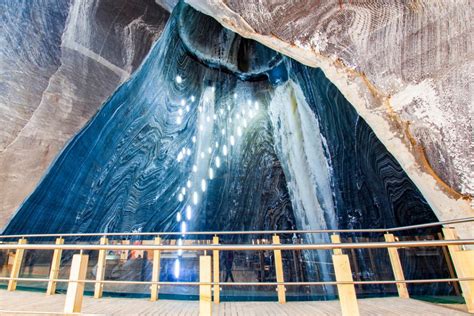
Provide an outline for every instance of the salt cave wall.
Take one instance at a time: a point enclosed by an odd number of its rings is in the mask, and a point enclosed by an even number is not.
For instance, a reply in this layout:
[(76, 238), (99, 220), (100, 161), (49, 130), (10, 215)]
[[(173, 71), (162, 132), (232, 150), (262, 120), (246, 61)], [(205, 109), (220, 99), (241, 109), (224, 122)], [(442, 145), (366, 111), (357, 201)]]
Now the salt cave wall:
[[(156, 43), (143, 63), (130, 79), (121, 85), (83, 129), (69, 141), (40, 182), (9, 223), (4, 233), (112, 232), (147, 231), (230, 230), (355, 228), (362, 227), (387, 227), (434, 221), (434, 214), (411, 180), (335, 86), (325, 77), (321, 70), (310, 68), (224, 29), (215, 21), (198, 13), (181, 3), (175, 10), (162, 36)], [(329, 252), (304, 254), (308, 277), (316, 270), (319, 280), (330, 279)], [(407, 264), (407, 276), (411, 276), (419, 270), (417, 265)], [(319, 242), (328, 236), (315, 235), (305, 237), (310, 242)], [(331, 294), (329, 288), (321, 294)], [(423, 270), (430, 265), (422, 263)]]
[(1, 128), (0, 135), (0, 227), (4, 226), (23, 200), (29, 195), (53, 159), (69, 138), (73, 135), (94, 115), (101, 104), (139, 65), (153, 43), (160, 34), (169, 16), (168, 12), (151, 0), (110, 0), (52, 1), (0, 0), (0, 20), (2, 24), (0, 35), (0, 121)]
[[(411, 178), (431, 205), (440, 220), (473, 216), (472, 201), (474, 182), (472, 127), (472, 85), (473, 55), (472, 34), (474, 30), (472, 2), (452, 0), (439, 2), (426, 0), (368, 1), (336, 1), (304, 0), (300, 1), (224, 0), (211, 1), (185, 0), (193, 7), (217, 19), (220, 23), (245, 37), (254, 39), (307, 65), (321, 68), (330, 81), (334, 83), (365, 120)], [(473, 229), (468, 225), (459, 225), (459, 231), (464, 237), (472, 236)]]

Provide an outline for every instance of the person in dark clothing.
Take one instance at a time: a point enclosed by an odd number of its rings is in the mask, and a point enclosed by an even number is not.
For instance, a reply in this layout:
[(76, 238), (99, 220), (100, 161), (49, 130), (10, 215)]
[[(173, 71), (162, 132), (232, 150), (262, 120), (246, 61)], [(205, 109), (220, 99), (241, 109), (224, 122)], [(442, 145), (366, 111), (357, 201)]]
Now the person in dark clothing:
[(230, 278), (232, 282), (235, 282), (234, 278), (232, 274), (232, 269), (234, 257), (234, 255), (233, 251), (228, 251), (226, 256), (225, 258), (225, 262), (224, 262), (226, 270), (225, 282), (227, 282), (229, 278)]

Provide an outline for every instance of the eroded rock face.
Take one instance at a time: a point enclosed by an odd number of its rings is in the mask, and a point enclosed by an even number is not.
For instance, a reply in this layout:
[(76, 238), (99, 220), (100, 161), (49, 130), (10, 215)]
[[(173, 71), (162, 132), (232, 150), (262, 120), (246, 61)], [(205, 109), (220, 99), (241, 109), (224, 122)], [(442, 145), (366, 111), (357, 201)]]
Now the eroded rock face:
[(334, 1), (304, 0), (300, 1), (224, 0), (185, 0), (191, 5), (204, 13), (212, 16), (225, 26), (246, 37), (250, 37), (307, 65), (322, 68), (326, 75), (340, 90), (372, 128), (383, 143), (400, 163), (428, 200), (440, 219), (456, 218), (474, 215), (470, 205), (474, 191), (472, 160), (473, 154), (471, 113), (473, 88), (470, 84), (473, 65), (472, 55), (472, 12), (469, 1), (445, 1), (441, 2), (425, 1)]
[(0, 83), (0, 179), (0, 227), (4, 226), (18, 206), (33, 189), (53, 159), (69, 138), (73, 135), (93, 116), (104, 101), (139, 65), (154, 41), (160, 34), (169, 16), (168, 12), (153, 1), (125, 0), (47, 1), (15, 1), (1, 1), (0, 16), (3, 26), (0, 38), (0, 68), (2, 72)]

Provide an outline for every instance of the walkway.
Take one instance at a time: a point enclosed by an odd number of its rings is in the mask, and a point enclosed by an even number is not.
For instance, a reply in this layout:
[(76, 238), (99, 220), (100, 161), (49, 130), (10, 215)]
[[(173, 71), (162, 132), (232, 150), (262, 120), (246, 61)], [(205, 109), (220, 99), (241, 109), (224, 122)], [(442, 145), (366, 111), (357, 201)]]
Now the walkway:
[[(183, 316), (198, 315), (199, 302), (192, 301), (160, 300), (156, 302), (151, 302), (144, 299), (118, 298), (107, 297), (100, 299), (94, 299), (89, 296), (84, 296), (83, 309), (84, 315), (164, 315)], [(289, 302), (282, 305), (275, 302), (224, 302), (218, 305), (213, 305), (213, 315), (230, 316), (238, 315), (245, 316), (260, 316), (287, 315), (291, 316), (314, 315), (340, 315), (339, 301), (317, 301), (315, 302)], [(411, 299), (402, 299), (397, 297), (385, 298), (358, 299), (361, 315), (447, 315), (451, 316), (462, 315), (470, 315), (461, 311), (466, 309), (465, 305), (442, 306)], [(0, 290), (0, 315), (62, 315), (65, 296), (60, 294), (50, 296), (37, 292), (21, 291), (9, 292), (5, 290)]]

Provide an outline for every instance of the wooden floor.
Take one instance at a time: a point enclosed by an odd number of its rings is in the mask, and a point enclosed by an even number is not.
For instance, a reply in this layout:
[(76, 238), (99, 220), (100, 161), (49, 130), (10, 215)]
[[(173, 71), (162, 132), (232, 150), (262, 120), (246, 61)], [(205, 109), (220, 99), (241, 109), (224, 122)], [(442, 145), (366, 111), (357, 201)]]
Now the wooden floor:
[[(151, 302), (144, 299), (120, 298), (110, 298), (94, 299), (87, 295), (84, 299), (82, 312), (86, 315), (197, 315), (199, 303), (195, 301), (184, 301), (162, 300)], [(213, 315), (239, 315), (246, 316), (287, 315), (291, 316), (310, 315), (340, 315), (339, 301), (318, 301), (316, 302), (290, 302), (281, 305), (275, 302), (225, 302), (218, 305), (213, 305)], [(411, 299), (389, 298), (359, 299), (359, 307), (362, 315), (453, 315), (469, 315), (461, 310), (466, 310), (465, 305), (458, 305), (454, 308), (424, 302)], [(62, 309), (66, 295), (47, 296), (43, 293), (24, 291), (9, 292), (5, 290), (0, 290), (0, 315), (62, 315)]]

